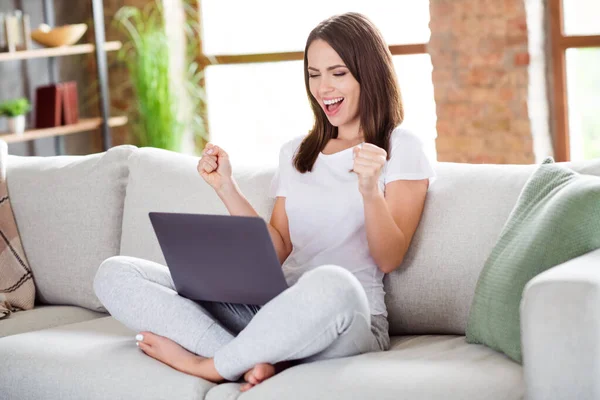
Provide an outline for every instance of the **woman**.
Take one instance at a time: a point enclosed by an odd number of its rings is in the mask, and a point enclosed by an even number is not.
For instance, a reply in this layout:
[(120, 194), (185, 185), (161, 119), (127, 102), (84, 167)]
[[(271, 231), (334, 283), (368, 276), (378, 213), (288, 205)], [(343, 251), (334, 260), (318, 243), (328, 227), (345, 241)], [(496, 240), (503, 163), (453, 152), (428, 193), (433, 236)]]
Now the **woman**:
[[(292, 364), (387, 350), (389, 346), (387, 313), (384, 301), (383, 276), (401, 265), (421, 216), (430, 180), (435, 174), (418, 138), (406, 130), (398, 128), (403, 118), (401, 99), (390, 52), (380, 33), (367, 18), (356, 12), (331, 17), (319, 24), (309, 35), (304, 54), (304, 70), (307, 93), (315, 116), (315, 125), (308, 135), (291, 140), (281, 147), (278, 172), (272, 183), (270, 195), (276, 198), (268, 229), (290, 288), (262, 307), (211, 302), (194, 302), (177, 295), (167, 267), (144, 260), (127, 257), (114, 257), (104, 262), (97, 273), (94, 284), (97, 295), (115, 318), (139, 332), (137, 344), (145, 353), (183, 372), (215, 382), (239, 380), (243, 375), (246, 382), (240, 390), (247, 390)], [(224, 149), (209, 142), (197, 167), (199, 174), (216, 191), (231, 215), (258, 216), (233, 179), (228, 155)]]

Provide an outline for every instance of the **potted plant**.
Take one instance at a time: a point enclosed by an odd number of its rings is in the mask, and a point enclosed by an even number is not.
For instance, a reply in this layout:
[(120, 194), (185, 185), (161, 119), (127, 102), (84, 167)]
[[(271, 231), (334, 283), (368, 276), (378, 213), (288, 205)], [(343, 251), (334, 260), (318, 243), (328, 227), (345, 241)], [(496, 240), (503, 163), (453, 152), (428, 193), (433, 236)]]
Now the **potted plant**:
[(25, 115), (31, 108), (29, 101), (25, 98), (20, 98), (18, 99), (10, 100), (0, 104), (0, 115), (6, 116), (8, 121), (8, 130), (10, 133), (21, 134), (25, 132)]
[(200, 47), (199, 42), (199, 29), (197, 11), (190, 0), (183, 0), (186, 20), (183, 27), (187, 43), (184, 62), (186, 67), (182, 77), (183, 87), (175, 85), (172, 79), (169, 60), (172, 56), (169, 51), (169, 42), (165, 28), (163, 9), (161, 1), (155, 0), (150, 2), (142, 9), (131, 6), (122, 6), (114, 16), (114, 24), (125, 34), (123, 47), (119, 54), (119, 59), (124, 62), (128, 70), (135, 101), (131, 102), (128, 110), (134, 136), (139, 147), (147, 146), (179, 151), (186, 131), (191, 133), (196, 143), (200, 141), (205, 142), (207, 135), (202, 109), (205, 99), (205, 93), (201, 81), (204, 75), (197, 62)]

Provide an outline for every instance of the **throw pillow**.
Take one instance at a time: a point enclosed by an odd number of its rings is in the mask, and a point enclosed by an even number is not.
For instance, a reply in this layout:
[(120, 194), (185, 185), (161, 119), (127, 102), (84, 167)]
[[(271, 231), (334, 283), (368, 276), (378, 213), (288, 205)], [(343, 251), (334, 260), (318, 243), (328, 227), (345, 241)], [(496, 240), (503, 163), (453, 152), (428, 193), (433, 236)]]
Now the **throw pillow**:
[(547, 158), (529, 178), (519, 196), (517, 202), (501, 232), (499, 239), (486, 262), (478, 280), (467, 324), (466, 337), (468, 343), (479, 343), (504, 353), (521, 364), (520, 320), (519, 308), (523, 290), (527, 282), (543, 271), (600, 247), (600, 177), (579, 174), (564, 166), (554, 163), (553, 158)]
[(7, 144), (0, 141), (0, 319), (7, 317), (14, 311), (33, 309), (35, 301), (35, 287), (32, 272), (24, 252), (10, 202), (6, 180), (6, 165), (8, 158)]
[(36, 304), (69, 305), (83, 307), (93, 311), (107, 312), (93, 290), (93, 280), (99, 266), (105, 259), (119, 254), (119, 245), (121, 237), (123, 206), (128, 180), (128, 158), (137, 149), (129, 145), (111, 147), (106, 152), (84, 155), (66, 155), (46, 157), (35, 157), (10, 155), (7, 167), (7, 181), (14, 215), (19, 224), (19, 229), (24, 248), (35, 278)]

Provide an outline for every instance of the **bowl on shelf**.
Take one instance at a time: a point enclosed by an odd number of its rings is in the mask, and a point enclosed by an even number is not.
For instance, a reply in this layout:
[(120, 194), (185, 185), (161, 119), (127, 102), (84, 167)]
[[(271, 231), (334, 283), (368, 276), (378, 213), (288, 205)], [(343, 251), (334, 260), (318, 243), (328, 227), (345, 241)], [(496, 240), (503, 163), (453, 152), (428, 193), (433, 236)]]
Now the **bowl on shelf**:
[(34, 41), (42, 45), (49, 47), (57, 47), (73, 45), (79, 41), (88, 29), (87, 24), (81, 24), (65, 25), (51, 29), (48, 25), (42, 24), (39, 28), (31, 32), (31, 36)]

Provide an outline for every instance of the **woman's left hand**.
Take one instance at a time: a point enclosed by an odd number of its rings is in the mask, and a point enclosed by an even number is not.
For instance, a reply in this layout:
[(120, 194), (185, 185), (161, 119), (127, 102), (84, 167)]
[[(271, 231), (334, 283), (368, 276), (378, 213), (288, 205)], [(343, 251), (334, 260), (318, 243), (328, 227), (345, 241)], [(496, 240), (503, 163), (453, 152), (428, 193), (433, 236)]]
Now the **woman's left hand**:
[(387, 157), (387, 152), (383, 149), (375, 145), (368, 143), (363, 143), (362, 148), (357, 146), (353, 149), (354, 157), (353, 172), (357, 173), (359, 180), (359, 190), (363, 197), (363, 198), (373, 196), (379, 193), (379, 188), (378, 184), (379, 178)]

